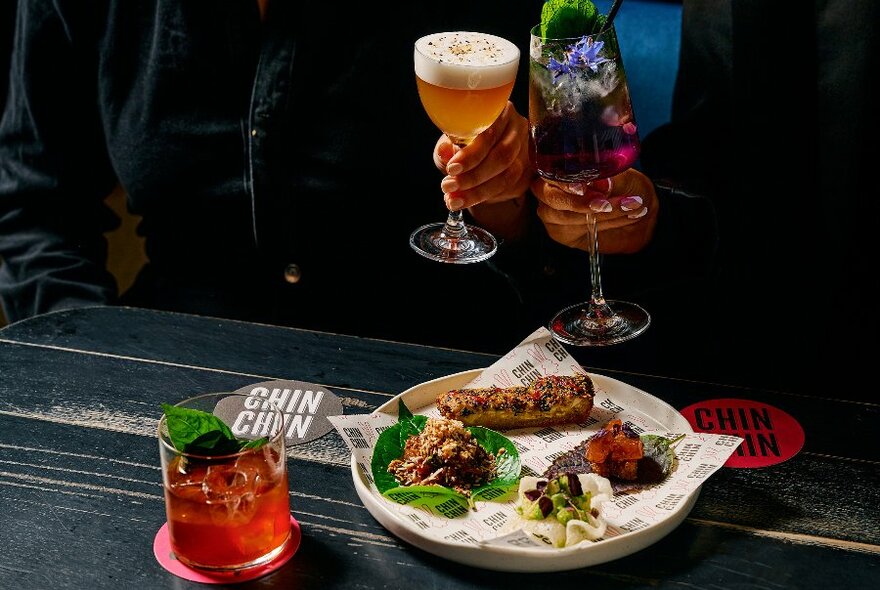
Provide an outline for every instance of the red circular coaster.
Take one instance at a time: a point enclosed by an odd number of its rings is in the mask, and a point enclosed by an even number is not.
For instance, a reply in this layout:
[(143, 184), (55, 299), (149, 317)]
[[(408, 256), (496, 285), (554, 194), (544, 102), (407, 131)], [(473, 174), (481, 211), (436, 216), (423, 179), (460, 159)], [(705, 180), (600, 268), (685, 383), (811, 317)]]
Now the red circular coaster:
[[(787, 412), (765, 403), (751, 400), (731, 398), (723, 398), (702, 401), (691, 405), (681, 410), (681, 414), (686, 418), (695, 431), (723, 435), (729, 435), (741, 437), (743, 441), (725, 463), (725, 467), (742, 468), (763, 467), (780, 463), (794, 457), (801, 449), (805, 441), (804, 431), (800, 424)], [(724, 443), (722, 438), (718, 444)]]
[(191, 581), (210, 584), (225, 584), (242, 582), (252, 580), (275, 571), (287, 562), (298, 550), (301, 539), (301, 531), (298, 522), (291, 514), (291, 537), (284, 551), (272, 561), (264, 565), (232, 573), (216, 573), (194, 569), (187, 566), (178, 560), (171, 549), (167, 522), (161, 527), (155, 537), (153, 546), (154, 554), (160, 565), (172, 574)]

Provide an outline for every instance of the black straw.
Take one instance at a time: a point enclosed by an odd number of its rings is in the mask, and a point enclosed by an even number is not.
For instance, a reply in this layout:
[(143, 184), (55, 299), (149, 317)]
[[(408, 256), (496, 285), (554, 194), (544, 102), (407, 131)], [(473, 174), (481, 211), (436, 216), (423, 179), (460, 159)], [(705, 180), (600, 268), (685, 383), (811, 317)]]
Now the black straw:
[(623, 0), (614, 0), (603, 25), (599, 32), (600, 35), (611, 26), (612, 22), (616, 15), (621, 5)]

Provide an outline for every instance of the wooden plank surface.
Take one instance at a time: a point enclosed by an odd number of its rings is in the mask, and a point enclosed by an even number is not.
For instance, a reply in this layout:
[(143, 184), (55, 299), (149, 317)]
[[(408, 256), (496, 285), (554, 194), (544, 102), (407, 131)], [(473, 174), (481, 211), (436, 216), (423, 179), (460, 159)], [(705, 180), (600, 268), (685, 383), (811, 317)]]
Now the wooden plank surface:
[[(159, 403), (199, 392), (231, 390), (266, 379), (298, 379), (326, 386), (342, 398), (345, 413), (366, 413), (412, 384), (495, 361), (490, 356), (268, 327), (179, 316), (137, 312), (137, 325), (120, 321), (57, 317), (41, 326), (36, 322), (0, 331), (0, 502), (0, 580), (15, 580), (11, 588), (198, 588), (166, 573), (152, 558), (152, 537), (165, 519), (155, 430)], [(289, 566), (270, 577), (240, 587), (331, 588), (479, 587), (498, 588), (556, 585), (728, 588), (782, 588), (869, 587), (879, 579), (880, 528), (877, 462), (868, 425), (876, 422), (878, 406), (741, 390), (628, 373), (611, 374), (680, 408), (702, 399), (721, 397), (756, 398), (788, 410), (803, 424), (808, 438), (803, 452), (785, 463), (762, 469), (722, 469), (705, 484), (690, 516), (672, 534), (645, 550), (600, 566), (564, 573), (536, 576), (506, 574), (460, 566), (412, 547), (390, 534), (370, 516), (355, 494), (348, 466), (349, 454), (336, 432), (290, 450), (291, 508), (303, 527), (303, 546)], [(845, 437), (825, 422), (848, 425)]]

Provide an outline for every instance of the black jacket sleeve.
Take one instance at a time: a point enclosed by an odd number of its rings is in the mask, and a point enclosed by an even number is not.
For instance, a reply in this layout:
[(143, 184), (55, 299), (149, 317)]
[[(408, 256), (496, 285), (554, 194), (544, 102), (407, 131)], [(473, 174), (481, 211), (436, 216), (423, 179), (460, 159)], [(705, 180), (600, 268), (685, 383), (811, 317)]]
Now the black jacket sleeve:
[(96, 32), (99, 20), (94, 3), (35, 1), (19, 2), (12, 45), (8, 93), (0, 127), (0, 300), (9, 321), (15, 321), (40, 313), (74, 306), (108, 303), (116, 297), (116, 284), (105, 265), (107, 246), (103, 233), (116, 226), (119, 220), (103, 202), (116, 183), (107, 156), (96, 99), (98, 85)]

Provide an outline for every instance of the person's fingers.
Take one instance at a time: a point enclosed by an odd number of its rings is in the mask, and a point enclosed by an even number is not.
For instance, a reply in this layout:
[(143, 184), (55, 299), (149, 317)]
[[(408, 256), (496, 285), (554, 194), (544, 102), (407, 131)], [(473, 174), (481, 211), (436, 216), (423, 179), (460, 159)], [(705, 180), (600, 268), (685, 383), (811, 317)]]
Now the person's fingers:
[(568, 210), (560, 209), (539, 201), (536, 210), (538, 217), (546, 224), (563, 225), (586, 226), (586, 219), (585, 214)]
[(576, 195), (583, 196), (586, 194), (594, 194), (606, 197), (606, 198), (614, 194), (612, 190), (614, 185), (612, 177), (590, 181), (585, 183), (559, 183), (557, 186), (561, 189)]
[(600, 222), (620, 218), (624, 218), (617, 225), (626, 224), (626, 220), (638, 219), (644, 215), (646, 209), (656, 208), (658, 204), (653, 186), (645, 176), (634, 171), (628, 171), (613, 178), (613, 182), (601, 184), (597, 181), (588, 185), (578, 184), (559, 184), (538, 179), (532, 184), (532, 190), (538, 200), (553, 208), (585, 214), (590, 213), (596, 214)]
[(559, 243), (569, 247), (585, 250), (589, 247), (589, 237), (584, 225), (560, 224), (549, 220), (544, 214), (549, 211), (542, 209), (540, 204), (537, 213), (543, 224), (550, 238)]
[(446, 173), (449, 160), (454, 156), (458, 149), (445, 134), (442, 134), (436, 143), (433, 154), (433, 158), (435, 165), (441, 172)]
[(473, 206), (490, 199), (497, 200), (511, 199), (521, 195), (527, 186), (527, 182), (520, 180), (526, 172), (527, 165), (515, 158), (502, 172), (469, 190), (465, 191), (451, 192), (444, 195), (448, 207), (454, 210)]
[[(638, 219), (617, 218), (608, 220), (599, 220), (598, 225), (600, 252), (607, 254), (634, 253), (643, 248), (651, 239), (657, 220), (657, 212), (645, 209), (644, 215)], [(558, 211), (539, 203), (536, 213), (543, 223), (548, 234), (552, 239), (564, 245), (587, 251), (590, 245), (589, 227), (583, 214)]]
[(532, 184), (532, 191), (538, 201), (537, 213), (551, 238), (562, 244), (584, 250), (590, 247), (588, 216), (595, 216), (599, 233), (600, 251), (608, 254), (637, 252), (651, 240), (658, 216), (659, 204), (653, 185), (646, 176), (634, 170), (630, 170), (613, 177), (611, 185), (594, 183), (573, 185), (552, 183), (538, 178)]
[[(446, 193), (451, 193), (470, 190), (483, 184), (503, 173), (508, 174), (508, 170), (511, 166), (521, 155), (527, 144), (527, 125), (518, 125), (512, 119), (508, 119), (508, 125), (499, 130), (494, 143), (476, 166), (464, 172), (444, 178), (441, 183), (441, 189)], [(487, 194), (483, 191), (484, 196), (492, 196)]]
[(457, 177), (446, 177), (441, 183), (441, 188), (450, 199), (458, 199), (461, 207), (469, 207), (489, 200), (500, 201), (519, 197), (528, 190), (530, 181), (534, 175), (534, 169), (529, 159), (527, 139), (521, 133), (514, 131), (500, 141), (482, 164), (472, 171)]
[(473, 169), (479, 165), (493, 147), (510, 121), (511, 113), (516, 111), (509, 100), (502, 112), (489, 128), (480, 133), (469, 145), (461, 149), (448, 162), (446, 171), (451, 176), (458, 176)]
[(610, 193), (611, 196), (625, 195), (640, 195), (644, 193), (648, 185), (650, 185), (650, 181), (645, 175), (631, 168), (613, 177), (613, 181)]
[[(538, 215), (545, 224), (564, 225), (576, 226), (582, 228), (582, 231), (586, 231), (587, 223), (587, 214), (561, 210), (550, 207), (540, 202), (537, 208)], [(625, 216), (596, 215), (600, 231), (619, 228), (634, 224), (650, 213), (647, 207), (641, 207), (633, 214)]]
[[(507, 119), (507, 127), (494, 129), (499, 133), (494, 143), (478, 165), (469, 171), (453, 176), (447, 176), (441, 182), (441, 189), (445, 194), (445, 199), (448, 207), (453, 210), (468, 208), (487, 202), (499, 202), (519, 198), (527, 191), (534, 176), (534, 167), (530, 160), (528, 147), (529, 143), (528, 120), (517, 112), (510, 106), (503, 117)], [(482, 146), (472, 144), (460, 152), (454, 159), (464, 158), (461, 154), (475, 148), (481, 150), (478, 155), (482, 155)], [(450, 163), (448, 172), (454, 168)], [(470, 158), (476, 152), (470, 151)], [(482, 143), (484, 148), (489, 143)]]
[(588, 212), (599, 213), (609, 212), (611, 205), (606, 193), (594, 190), (590, 187), (575, 184), (569, 185), (558, 184), (539, 179), (532, 183), (532, 190), (538, 200), (552, 208), (584, 214)]

